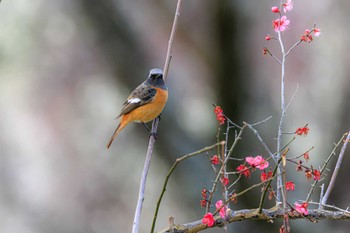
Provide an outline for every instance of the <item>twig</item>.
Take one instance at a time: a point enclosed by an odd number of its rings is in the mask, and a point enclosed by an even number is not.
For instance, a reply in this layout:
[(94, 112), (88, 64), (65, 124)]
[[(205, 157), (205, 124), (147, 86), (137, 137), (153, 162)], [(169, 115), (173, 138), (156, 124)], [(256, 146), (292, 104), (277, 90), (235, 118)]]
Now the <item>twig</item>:
[[(140, 183), (140, 186), (138, 200), (134, 218), (132, 233), (138, 233), (139, 231), (140, 215), (141, 217), (142, 206), (144, 198), (144, 194), (147, 177), (148, 172), (151, 161), (153, 150), (154, 145), (156, 140), (155, 136), (157, 132), (159, 121), (158, 117), (152, 122), (152, 129), (147, 152), (144, 166)], [(183, 0), (178, 0), (176, 11), (173, 24), (169, 41), (168, 46), (166, 58), (164, 68), (164, 73), (163, 77), (165, 81), (166, 80), (168, 73), (170, 62), (172, 55), (172, 48), (180, 14), (181, 5)]]
[[(331, 158), (335, 155), (335, 151), (338, 147), (342, 141), (343, 139), (346, 135), (345, 133), (335, 145), (332, 151), (326, 160), (325, 160), (323, 165), (321, 169), (320, 168), (320, 173), (323, 173), (327, 166)], [(318, 182), (318, 180), (315, 180), (311, 187), (307, 197), (306, 200), (307, 203), (310, 199), (312, 194), (315, 187)]]
[[(317, 210), (319, 209), (312, 210), (308, 210), (309, 214), (306, 216), (302, 214), (296, 214), (295, 211), (288, 211), (287, 213), (275, 207), (271, 209), (264, 209), (261, 213), (257, 213), (256, 209), (246, 209), (234, 211), (230, 211), (227, 220), (230, 223), (235, 222), (257, 220), (261, 220), (265, 222), (271, 222), (275, 219), (284, 219), (286, 213), (288, 214), (290, 220), (306, 219), (311, 218), (309, 219), (315, 221), (322, 220), (326, 220), (341, 221), (339, 220), (350, 221), (350, 214), (346, 212), (341, 211), (337, 211)], [(176, 225), (176, 223), (174, 227), (174, 232), (179, 232), (196, 233), (204, 230), (210, 227), (202, 223), (202, 220), (198, 220), (190, 223)], [(220, 227), (222, 223), (221, 219), (216, 218), (215, 225), (211, 228), (215, 227)], [(170, 229), (166, 228), (158, 233), (168, 233)]]
[(329, 196), (335, 184), (336, 179), (339, 172), (340, 168), (345, 152), (347, 145), (350, 139), (350, 130), (347, 134), (347, 136), (344, 143), (342, 147), (333, 173), (329, 184), (327, 188), (326, 192), (322, 199), (322, 203), (320, 203), (324, 206), (327, 202)]
[[(228, 161), (232, 153), (238, 142), (241, 138), (241, 136), (246, 126), (244, 125), (241, 129), (238, 135), (236, 136), (235, 140), (226, 156), (224, 161), (222, 161), (222, 165), (227, 164)], [(225, 166), (221, 166), (219, 172), (218, 172), (216, 177), (213, 183), (212, 190), (211, 188), (209, 200), (208, 202), (211, 203), (213, 196), (213, 195), (216, 191), (217, 187), (217, 184), (223, 171), (224, 167)], [(208, 212), (209, 207), (207, 204), (206, 212)]]
[(181, 9), (182, 4), (182, 0), (178, 0), (175, 14), (172, 28), (169, 40), (168, 45), (167, 53), (164, 68), (164, 79), (165, 81), (167, 77), (170, 64), (170, 62), (172, 55), (172, 49), (176, 31), (177, 31), (178, 20), (179, 20)]
[(297, 83), (297, 87), (295, 91), (290, 100), (286, 106), (285, 111), (287, 111), (290, 105), (293, 101), (296, 96), (299, 89), (299, 85)]
[(264, 48), (265, 50), (263, 51), (265, 51), (276, 61), (280, 64), (281, 64), (281, 61), (272, 53), (271, 52), (267, 47), (266, 45)]
[(225, 141), (221, 141), (210, 146), (203, 148), (199, 150), (183, 156), (177, 159), (169, 171), (164, 182), (162, 190), (157, 202), (156, 208), (152, 224), (151, 233), (155, 232), (154, 231), (155, 226), (157, 217), (158, 215), (159, 208), (163, 197), (166, 190), (166, 187), (169, 179), (171, 175), (179, 163), (183, 161), (184, 160), (202, 153), (213, 149), (216, 147), (221, 145), (223, 147), (225, 143)]
[(242, 122), (247, 126), (248, 126), (249, 129), (251, 129), (258, 139), (260, 143), (264, 148), (267, 153), (273, 158), (276, 163), (277, 163), (277, 160), (276, 160), (274, 155), (268, 147), (265, 142), (264, 142), (256, 129), (252, 127), (253, 126), (245, 122)]
[(158, 117), (153, 121), (152, 128), (152, 129), (147, 152), (143, 170), (140, 184), (138, 200), (134, 218), (133, 226), (132, 231), (134, 233), (138, 233), (139, 229), (139, 225), (142, 208), (144, 197), (146, 183), (148, 172), (150, 165), (153, 151), (153, 147), (156, 140), (155, 136), (154, 136), (157, 131), (159, 119)]
[(321, 192), (320, 190), (320, 195), (318, 207), (320, 210), (322, 207), (322, 205), (321, 204), (324, 193), (324, 183), (320, 186)]

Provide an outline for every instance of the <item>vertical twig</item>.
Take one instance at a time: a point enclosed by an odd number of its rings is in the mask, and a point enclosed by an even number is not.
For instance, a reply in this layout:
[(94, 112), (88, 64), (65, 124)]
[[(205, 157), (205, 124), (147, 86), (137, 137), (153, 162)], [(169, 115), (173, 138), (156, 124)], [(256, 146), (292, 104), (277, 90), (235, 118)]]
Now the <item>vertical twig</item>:
[(133, 224), (132, 233), (138, 233), (139, 231), (139, 226), (140, 218), (142, 210), (142, 205), (143, 205), (145, 189), (148, 172), (150, 166), (153, 150), (154, 144), (156, 140), (155, 136), (154, 136), (157, 131), (159, 119), (158, 117), (153, 121), (151, 134), (150, 138), (147, 152), (143, 170), (140, 184), (138, 200), (135, 212), (134, 220)]
[[(144, 166), (140, 183), (139, 193), (137, 205), (135, 212), (133, 226), (132, 233), (139, 233), (139, 228), (140, 218), (142, 210), (142, 206), (144, 198), (144, 194), (147, 177), (148, 172), (151, 161), (153, 150), (154, 145), (156, 140), (155, 136), (157, 132), (159, 121), (158, 117), (153, 121), (151, 133), (147, 152)], [(170, 64), (172, 49), (173, 44), (176, 31), (181, 8), (182, 0), (178, 0), (176, 11), (174, 19), (168, 46), (166, 58), (163, 72), (164, 80), (166, 80)]]
[(176, 31), (177, 31), (178, 20), (179, 20), (181, 9), (182, 4), (182, 0), (178, 0), (175, 14), (172, 28), (168, 44), (168, 48), (165, 62), (164, 67), (163, 74), (164, 72), (164, 79), (165, 81), (167, 77), (170, 64), (170, 62), (172, 55), (172, 49)]
[(336, 179), (339, 172), (340, 168), (345, 152), (347, 145), (350, 139), (350, 131), (349, 131), (346, 138), (344, 143), (341, 149), (337, 162), (329, 184), (327, 188), (326, 192), (322, 199), (322, 206), (324, 206), (327, 202), (329, 196), (335, 184)]
[[(328, 164), (333, 156), (336, 154), (335, 152), (339, 145), (340, 145), (342, 141), (346, 136), (346, 132), (335, 145), (332, 151), (326, 160), (325, 160), (323, 165), (321, 169), (320, 168), (320, 173), (323, 174), (324, 170), (327, 168)], [(315, 180), (311, 186), (310, 190), (305, 201), (308, 202), (310, 201), (311, 197), (316, 186), (319, 181), (317, 180)], [(322, 195), (323, 197), (323, 192)], [(321, 199), (320, 202), (321, 204)]]

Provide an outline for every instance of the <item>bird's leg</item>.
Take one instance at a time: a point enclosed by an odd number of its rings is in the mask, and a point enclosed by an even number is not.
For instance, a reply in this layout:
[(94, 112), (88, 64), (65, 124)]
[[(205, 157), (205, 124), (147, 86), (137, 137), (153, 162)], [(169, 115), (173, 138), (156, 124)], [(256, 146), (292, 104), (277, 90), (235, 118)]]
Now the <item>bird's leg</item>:
[(151, 131), (147, 125), (146, 123), (142, 122), (143, 126), (150, 132)]
[[(158, 136), (158, 133), (156, 132), (151, 131), (150, 133), (150, 137), (153, 136), (156, 140)], [(159, 122), (161, 119), (161, 114), (160, 114), (155, 118), (158, 119)], [(153, 127), (152, 128), (153, 130)]]

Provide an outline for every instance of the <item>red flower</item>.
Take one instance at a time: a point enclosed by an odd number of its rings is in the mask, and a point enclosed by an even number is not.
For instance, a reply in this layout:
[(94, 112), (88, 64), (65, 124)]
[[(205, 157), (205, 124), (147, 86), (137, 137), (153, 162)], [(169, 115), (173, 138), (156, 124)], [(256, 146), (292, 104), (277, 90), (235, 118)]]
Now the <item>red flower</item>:
[(246, 157), (246, 162), (251, 166), (254, 168), (259, 168), (257, 169), (263, 170), (269, 166), (269, 163), (263, 159), (263, 157), (259, 155), (260, 156), (252, 157)]
[(239, 173), (244, 175), (245, 177), (249, 178), (250, 176), (250, 170), (245, 165), (241, 164), (242, 165), (239, 165), (236, 169)]
[(267, 49), (265, 46), (263, 49), (263, 55), (266, 55), (268, 50)]
[(226, 205), (224, 206), (223, 207), (223, 202), (224, 201), (221, 200), (217, 201), (215, 205), (217, 210), (220, 209), (219, 212), (221, 218), (225, 219), (226, 217), (226, 207), (227, 209)]
[(263, 182), (272, 177), (273, 173), (270, 171), (267, 173), (263, 172), (261, 173), (261, 177), (260, 177), (262, 182)]
[(295, 186), (294, 182), (290, 181), (286, 182), (285, 186), (286, 184), (286, 190), (289, 191), (294, 191), (295, 187)]
[(316, 181), (320, 180), (321, 173), (319, 173), (321, 172), (315, 169), (313, 172), (314, 178), (314, 180), (318, 180)]
[(206, 199), (207, 195), (207, 189), (203, 188), (201, 192), (202, 198), (205, 199)]
[(300, 204), (296, 202), (297, 203), (294, 203), (295, 210), (300, 213), (306, 215), (308, 215), (308, 209), (307, 211), (308, 206), (308, 203), (306, 202), (302, 202), (304, 203)]
[(276, 32), (280, 31), (281, 32), (285, 31), (287, 29), (290, 22), (290, 20), (288, 20), (286, 16), (283, 16), (279, 19), (273, 20), (272, 24), (273, 28), (275, 31)]
[(284, 12), (286, 13), (287, 11), (291, 11), (293, 8), (293, 4), (292, 0), (287, 0), (287, 2), (282, 5), (283, 7)]
[(216, 165), (219, 164), (219, 157), (216, 155), (214, 155), (210, 160), (212, 164)]
[(306, 126), (308, 125), (307, 123), (304, 127), (300, 128), (299, 128), (295, 131), (295, 135), (296, 134), (300, 136), (306, 136), (308, 133), (310, 129)]
[(205, 199), (201, 199), (203, 200), (200, 200), (200, 204), (202, 208), (206, 207), (206, 205), (207, 201)]
[(215, 221), (215, 220), (212, 213), (208, 212), (210, 213), (205, 214), (202, 220), (202, 223), (207, 225), (208, 227), (212, 227), (214, 225)]
[(223, 113), (223, 111), (221, 107), (220, 106), (216, 106), (214, 109), (214, 113), (216, 114), (216, 118), (220, 125), (224, 124), (226, 119)]
[(321, 33), (319, 28), (314, 28), (313, 30), (315, 37), (318, 37), (320, 34)]
[(266, 42), (267, 41), (271, 40), (271, 36), (268, 34), (265, 38)]
[(308, 29), (307, 28), (304, 32), (304, 33), (301, 37), (301, 41), (308, 42), (309, 44), (312, 40), (313, 42), (313, 36), (312, 38), (311, 31)]
[(280, 11), (278, 7), (277, 6), (273, 6), (271, 9), (272, 12), (275, 13), (279, 13)]
[(226, 177), (225, 177), (221, 179), (222, 184), (225, 186), (227, 186), (229, 183), (229, 179)]

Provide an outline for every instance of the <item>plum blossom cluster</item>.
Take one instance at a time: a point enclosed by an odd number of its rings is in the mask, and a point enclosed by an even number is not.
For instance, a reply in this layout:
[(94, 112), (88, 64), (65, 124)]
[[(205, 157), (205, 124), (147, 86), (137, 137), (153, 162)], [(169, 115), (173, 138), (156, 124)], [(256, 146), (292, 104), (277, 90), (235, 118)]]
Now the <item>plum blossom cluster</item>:
[[(246, 163), (250, 164), (250, 168), (244, 164), (240, 164), (236, 169), (239, 173), (239, 174), (243, 175), (248, 178), (249, 178), (251, 173), (250, 169), (251, 167), (251, 169), (253, 172), (256, 168), (262, 170), (266, 169), (269, 165), (269, 164), (261, 155), (257, 155), (259, 156), (253, 157), (249, 156), (245, 158)], [(267, 176), (266, 179), (268, 179)], [(272, 177), (272, 174), (271, 175)]]
[[(219, 213), (220, 217), (223, 219), (225, 219), (227, 214), (227, 211), (228, 209), (226, 204), (225, 206), (222, 200), (218, 200), (215, 205), (216, 209)], [(208, 227), (212, 227), (215, 223), (215, 219), (213, 213), (209, 212), (205, 214), (202, 220), (202, 223), (208, 226)]]
[(302, 35), (300, 40), (306, 42), (310, 43), (311, 41), (312, 43), (313, 39), (312, 32), (314, 36), (317, 37), (320, 35), (320, 29), (319, 29), (315, 27), (312, 30), (306, 29), (305, 30), (303, 35)]
[(218, 156), (219, 155), (215, 155), (211, 158), (210, 159), (211, 163), (214, 165), (218, 165), (220, 160)]
[(294, 203), (294, 207), (297, 212), (305, 215), (308, 215), (308, 209), (307, 211), (308, 205), (308, 203), (307, 202), (299, 203), (295, 202), (297, 203)]
[[(281, 9), (279, 7), (275, 6), (274, 5), (271, 9), (271, 10), (273, 13), (277, 13), (281, 16), (280, 17), (272, 21), (272, 26), (275, 32), (281, 31), (279, 32), (282, 32), (289, 28), (288, 27), (290, 23), (290, 20), (287, 19), (287, 16), (283, 15), (282, 17), (281, 13)], [(285, 14), (293, 9), (293, 1), (291, 0), (287, 0), (286, 2), (282, 4), (282, 8)], [(267, 37), (266, 40), (269, 40)]]
[(310, 129), (308, 128), (308, 124), (307, 124), (303, 127), (297, 128), (297, 130), (295, 132), (296, 135), (301, 136), (307, 136), (308, 133)]
[(216, 118), (220, 125), (224, 124), (226, 119), (223, 112), (222, 108), (220, 106), (217, 106), (214, 108), (214, 112), (216, 116)]
[[(273, 6), (271, 9), (272, 12), (279, 15), (280, 16), (276, 19), (272, 21), (272, 28), (273, 28), (275, 32), (282, 32), (288, 29), (290, 25), (290, 21), (287, 17), (286, 15), (282, 15), (282, 10), (285, 14), (293, 9), (293, 1), (291, 0), (286, 0), (280, 7), (278, 6)], [(315, 27), (311, 30), (306, 28), (300, 39), (300, 42), (307, 42), (309, 43), (313, 41), (313, 36), (317, 37), (320, 36), (320, 29)], [(273, 38), (268, 34), (265, 38), (265, 40), (269, 41)], [(266, 48), (264, 49), (264, 56), (267, 52)]]

